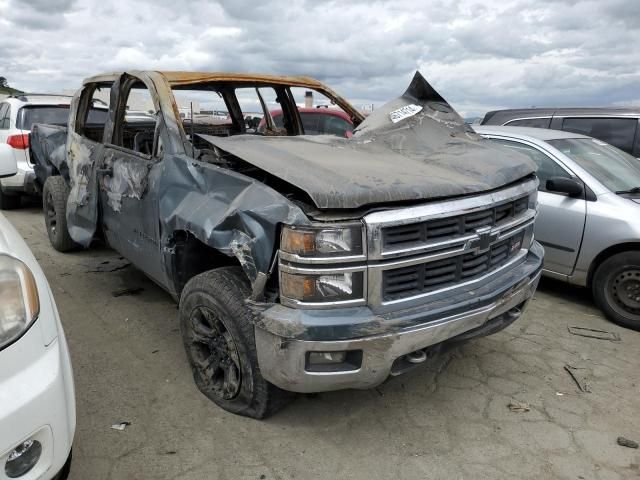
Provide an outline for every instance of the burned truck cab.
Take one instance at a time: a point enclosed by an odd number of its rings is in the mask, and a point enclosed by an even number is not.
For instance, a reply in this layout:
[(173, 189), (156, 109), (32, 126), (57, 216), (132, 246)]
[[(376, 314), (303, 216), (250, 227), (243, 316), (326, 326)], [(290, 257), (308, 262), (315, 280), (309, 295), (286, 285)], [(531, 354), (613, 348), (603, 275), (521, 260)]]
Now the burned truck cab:
[[(32, 132), (32, 152), (41, 172), (55, 173), (42, 181), (48, 233), (53, 246), (62, 251), (88, 247), (98, 235), (179, 301), (179, 318), (185, 350), (198, 388), (219, 406), (234, 413), (261, 419), (278, 409), (294, 393), (372, 387), (419, 364), (443, 345), (497, 332), (519, 318), (536, 289), (544, 252), (532, 235), (537, 209), (537, 178), (529, 158), (498, 148), (474, 133), (448, 103), (417, 73), (404, 94), (365, 117), (344, 99), (318, 81), (304, 77), (188, 72), (125, 72), (88, 78), (73, 100), (65, 146), (57, 145), (64, 131), (38, 124)], [(324, 99), (316, 106), (299, 107), (310, 91)], [(341, 113), (322, 114), (338, 107)]]

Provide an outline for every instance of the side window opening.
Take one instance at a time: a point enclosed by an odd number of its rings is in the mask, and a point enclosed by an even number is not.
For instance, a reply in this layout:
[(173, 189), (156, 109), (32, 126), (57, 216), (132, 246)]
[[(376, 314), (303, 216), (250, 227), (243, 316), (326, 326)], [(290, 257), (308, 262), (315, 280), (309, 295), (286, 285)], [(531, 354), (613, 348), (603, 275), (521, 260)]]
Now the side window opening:
[[(213, 84), (198, 84), (200, 85), (179, 86), (173, 87), (172, 91), (176, 104), (180, 121), (189, 141), (193, 142), (196, 148), (209, 148), (208, 144), (199, 138), (198, 134), (217, 136), (228, 136), (234, 134), (238, 129), (232, 118), (227, 102), (227, 95), (223, 86), (217, 86)], [(191, 139), (192, 131), (196, 138)]]
[[(198, 134), (217, 136), (229, 136), (241, 134), (260, 135), (288, 135), (289, 129), (279, 101), (279, 94), (274, 87), (266, 85), (224, 84), (209, 83), (200, 85), (178, 86), (171, 88), (177, 105), (180, 120), (185, 133), (190, 141), (192, 132), (195, 136), (193, 141), (196, 148), (210, 148), (209, 144), (198, 137)], [(267, 121), (265, 117), (265, 109), (272, 114), (273, 128), (267, 132)]]
[(513, 120), (506, 123), (504, 125), (512, 126), (516, 126), (538, 128), (549, 128), (551, 120), (551, 117), (547, 117), (545, 118), (530, 118)]
[[(178, 118), (188, 139), (191, 140), (192, 132), (194, 146), (199, 149), (207, 149), (211, 146), (197, 134), (217, 136), (250, 135), (273, 136), (285, 136), (301, 134), (314, 135), (335, 135), (341, 137), (348, 137), (354, 128), (352, 120), (347, 113), (324, 94), (305, 88), (274, 84), (254, 82), (217, 82), (213, 81), (208, 83), (171, 86), (178, 112)], [(298, 111), (293, 110), (294, 105)]]
[[(293, 129), (287, 122), (286, 115), (281, 105), (278, 94), (273, 87), (266, 87), (246, 87), (236, 88), (234, 92), (245, 123), (245, 133), (249, 134), (268, 135), (286, 135)], [(269, 120), (267, 112), (273, 124), (269, 129)]]
[(547, 155), (534, 147), (524, 144), (518, 142), (500, 139), (491, 139), (491, 141), (499, 144), (505, 147), (526, 155), (536, 164), (537, 168), (536, 174), (539, 180), (539, 191), (546, 191), (546, 181), (553, 177), (575, 178), (559, 165), (551, 158)]
[(11, 109), (10, 104), (6, 103), (2, 103), (4, 104), (0, 104), (0, 129), (6, 130), (10, 128), (10, 115)]
[(102, 143), (104, 138), (104, 132), (109, 113), (110, 95), (112, 83), (105, 83), (85, 87), (85, 90), (82, 95), (75, 125), (75, 131), (80, 135), (95, 142)]
[(564, 118), (562, 122), (562, 130), (573, 132), (593, 137), (608, 143), (628, 153), (632, 153), (635, 133), (638, 122), (637, 118), (590, 118), (576, 117), (574, 118)]
[(157, 116), (155, 106), (150, 92), (144, 83), (134, 80), (129, 84), (126, 96), (125, 111), (119, 111), (114, 130), (113, 143), (115, 145), (142, 155), (150, 157), (156, 154)]

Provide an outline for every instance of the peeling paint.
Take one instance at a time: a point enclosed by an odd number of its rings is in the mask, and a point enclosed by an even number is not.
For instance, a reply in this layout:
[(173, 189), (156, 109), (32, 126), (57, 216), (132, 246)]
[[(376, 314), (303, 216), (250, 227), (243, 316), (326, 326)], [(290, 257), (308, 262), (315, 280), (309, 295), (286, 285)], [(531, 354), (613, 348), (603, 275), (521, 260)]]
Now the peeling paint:
[(107, 203), (114, 211), (119, 212), (121, 208), (122, 197), (141, 199), (147, 187), (147, 183), (149, 171), (149, 165), (142, 166), (138, 163), (121, 159), (116, 162), (112, 162), (112, 158), (106, 161), (107, 166), (112, 163), (111, 175), (102, 176), (101, 187), (107, 197)]

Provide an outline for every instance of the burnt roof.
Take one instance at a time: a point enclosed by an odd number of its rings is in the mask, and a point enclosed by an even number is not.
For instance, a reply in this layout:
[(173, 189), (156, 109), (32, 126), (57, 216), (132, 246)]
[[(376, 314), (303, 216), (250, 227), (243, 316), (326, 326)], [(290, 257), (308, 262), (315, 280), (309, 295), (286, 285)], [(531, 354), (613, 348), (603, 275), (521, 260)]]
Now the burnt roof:
[[(279, 84), (327, 90), (329, 89), (321, 82), (310, 77), (302, 76), (289, 76), (262, 74), (223, 72), (204, 72), (182, 71), (152, 71), (164, 77), (171, 86), (186, 86), (199, 83), (212, 82), (261, 82), (273, 84)], [(90, 77), (84, 80), (84, 83), (91, 83), (113, 81), (124, 73), (129, 73), (135, 76), (139, 71), (131, 71), (127, 72), (122, 71), (101, 74)]]

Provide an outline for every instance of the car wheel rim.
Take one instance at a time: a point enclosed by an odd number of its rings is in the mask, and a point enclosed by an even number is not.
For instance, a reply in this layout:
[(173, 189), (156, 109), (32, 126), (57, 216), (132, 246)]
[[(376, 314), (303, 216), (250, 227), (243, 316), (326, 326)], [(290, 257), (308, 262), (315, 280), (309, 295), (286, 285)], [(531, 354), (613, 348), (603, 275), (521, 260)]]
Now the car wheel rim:
[(626, 312), (626, 316), (630, 314), (635, 317), (640, 317), (640, 269), (628, 269), (614, 275), (609, 285), (608, 291), (608, 295), (613, 302), (610, 302), (613, 306)]
[(240, 391), (241, 381), (241, 365), (235, 342), (223, 319), (212, 309), (203, 306), (195, 308), (190, 317), (190, 340), (192, 348), (192, 358), (199, 376), (209, 384), (213, 393), (217, 396), (226, 400), (230, 400), (236, 397)]
[(55, 235), (57, 222), (56, 217), (56, 212), (54, 207), (53, 198), (50, 192), (47, 196), (47, 205), (46, 214), (47, 225), (52, 234)]

